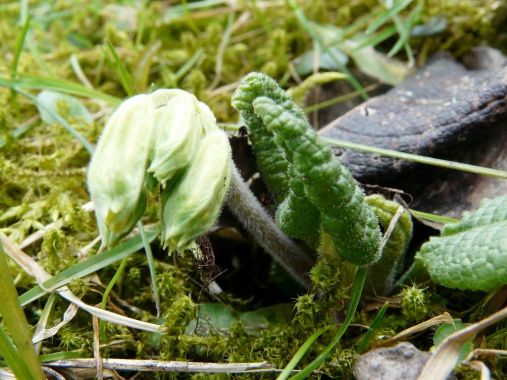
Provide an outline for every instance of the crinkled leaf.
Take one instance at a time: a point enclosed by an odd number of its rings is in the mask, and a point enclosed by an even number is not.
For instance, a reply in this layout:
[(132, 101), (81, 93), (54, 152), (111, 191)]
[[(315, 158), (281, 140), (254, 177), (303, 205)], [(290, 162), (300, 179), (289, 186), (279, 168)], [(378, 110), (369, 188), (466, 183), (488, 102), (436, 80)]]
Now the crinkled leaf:
[(434, 281), (444, 286), (466, 290), (477, 290), (488, 291), (507, 283), (507, 195), (496, 199), (483, 201), (478, 210), (465, 214), (462, 220), (456, 223), (449, 224), (443, 229), (442, 236), (431, 238), (429, 242), (425, 243), (415, 257), (422, 261)]
[(486, 226), (496, 222), (507, 221), (507, 196), (502, 196), (491, 200), (487, 199), (481, 202), (480, 208), (472, 212), (464, 212), (462, 219), (455, 223), (450, 223), (446, 224), (442, 232), (442, 236), (448, 236), (480, 226)]
[[(374, 294), (381, 295), (389, 293), (392, 289), (396, 277), (403, 266), (404, 256), (412, 237), (413, 226), (411, 216), (409, 212), (405, 210), (401, 215), (394, 230), (393, 231), (382, 252), (382, 257), (374, 264), (369, 267), (367, 276), (366, 287), (367, 291)], [(375, 194), (365, 197), (365, 201), (372, 207), (384, 231), (388, 229), (392, 219), (400, 206), (397, 202), (391, 201), (378, 194)]]
[(299, 117), (278, 104), (274, 100), (267, 97), (257, 97), (253, 103), (254, 111), (261, 118), (268, 130), (275, 134), (274, 138), (276, 143), (283, 147), (286, 157), (290, 159), (293, 166), (293, 177), (300, 177), (303, 187), (301, 192), (321, 213), (321, 224), (322, 230), (331, 236), (337, 252), (340, 256), (356, 265), (370, 265), (380, 258), (379, 245), (381, 237), (378, 221), (373, 211), (364, 201), (364, 195), (361, 189), (356, 183), (349, 171), (344, 167), (333, 157), (331, 149), (320, 139), (304, 117)]

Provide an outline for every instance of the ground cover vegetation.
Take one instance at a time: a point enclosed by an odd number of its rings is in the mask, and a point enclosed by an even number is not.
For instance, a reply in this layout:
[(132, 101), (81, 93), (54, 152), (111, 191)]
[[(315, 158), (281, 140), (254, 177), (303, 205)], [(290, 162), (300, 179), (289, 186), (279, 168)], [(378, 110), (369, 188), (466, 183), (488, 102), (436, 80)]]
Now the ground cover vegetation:
[[(497, 1), (283, 1), (109, 2), (59, 1), (9, 1), (0, 4), (0, 219), (2, 283), (0, 350), (3, 360), (19, 378), (42, 378), (39, 362), (85, 358), (146, 359), (220, 363), (270, 363), (263, 373), (226, 373), (122, 372), (123, 376), (143, 378), (349, 378), (355, 357), (369, 349), (395, 341), (400, 331), (421, 350), (435, 349), (447, 336), (501, 309), (496, 303), (506, 282), (506, 249), (507, 197), (487, 200), (458, 220), (435, 215), (424, 217), (444, 227), (430, 238), (413, 236), (416, 220), (405, 205), (373, 193), (367, 195), (315, 131), (315, 112), (352, 98), (367, 99), (376, 85), (363, 86), (365, 75), (381, 84), (396, 85), (437, 51), (446, 51), (458, 58), (480, 43), (503, 47), (506, 36), (502, 31), (507, 5)], [(465, 336), (452, 367), (475, 348), (506, 350), (506, 321)], [(349, 90), (332, 98), (318, 101), (319, 85), (344, 82)], [(491, 356), (485, 360), (495, 377), (506, 378), (507, 367), (500, 357)], [(104, 363), (79, 376), (115, 375)], [(464, 364), (456, 370), (463, 379), (479, 375)], [(154, 130), (128, 135), (138, 123)], [(125, 133), (106, 133), (108, 125), (117, 125)], [(249, 130), (247, 146), (242, 126)]]

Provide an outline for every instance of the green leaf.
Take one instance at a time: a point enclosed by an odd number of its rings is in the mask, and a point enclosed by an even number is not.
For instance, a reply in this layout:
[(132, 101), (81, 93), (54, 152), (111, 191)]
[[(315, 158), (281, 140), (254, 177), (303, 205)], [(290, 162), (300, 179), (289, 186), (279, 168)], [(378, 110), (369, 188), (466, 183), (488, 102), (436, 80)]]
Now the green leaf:
[(487, 199), (482, 202), (480, 208), (473, 212), (465, 212), (461, 220), (455, 223), (450, 223), (446, 224), (441, 235), (448, 236), (471, 229), (475, 227), (483, 226), (487, 226), (497, 222), (507, 221), (507, 196), (503, 196), (491, 200)]
[[(384, 247), (381, 259), (368, 268), (367, 282), (367, 288), (370, 293), (380, 295), (388, 294), (393, 288), (395, 277), (403, 266), (403, 257), (411, 240), (413, 226), (411, 216), (409, 212), (405, 210), (401, 215), (396, 226)], [(384, 231), (388, 229), (391, 220), (400, 206), (397, 202), (391, 201), (378, 194), (375, 194), (365, 197), (366, 203), (372, 207)]]
[(79, 84), (64, 80), (52, 78), (41, 77), (30, 75), (25, 75), (18, 79), (11, 79), (0, 77), (0, 87), (4, 87), (14, 89), (34, 89), (49, 90), (49, 89), (74, 95), (84, 97), (102, 100), (111, 105), (117, 105), (121, 100), (113, 96), (109, 95), (97, 90), (87, 88), (87, 87)]
[(507, 283), (507, 195), (491, 200), (484, 200), (477, 211), (466, 213), (460, 221), (446, 225), (440, 237), (434, 237), (422, 246), (416, 256), (416, 260), (421, 260), (428, 271), (433, 281), (444, 286), (464, 290), (477, 290), (488, 291)]
[(359, 69), (364, 73), (383, 82), (394, 86), (400, 83), (410, 74), (411, 70), (407, 64), (388, 56), (374, 49), (374, 46), (366, 46), (360, 49), (355, 48), (362, 43), (362, 39), (358, 39), (357, 41), (349, 40), (343, 42), (343, 45), (350, 49), (348, 53), (352, 58)]
[(253, 103), (254, 111), (261, 118), (267, 129), (275, 134), (275, 142), (284, 149), (285, 155), (294, 169), (292, 177), (300, 180), (303, 188), (302, 192), (307, 198), (321, 213), (321, 224), (322, 230), (330, 235), (332, 239), (337, 252), (341, 257), (356, 265), (369, 265), (380, 258), (379, 245), (381, 237), (377, 219), (372, 210), (364, 201), (364, 195), (361, 189), (356, 183), (349, 171), (334, 157), (330, 148), (322, 141), (304, 118), (294, 114), (268, 97), (257, 97)]
[[(436, 331), (433, 337), (433, 342), (435, 347), (440, 345), (446, 338), (455, 332), (461, 330), (466, 327), (460, 319), (455, 319), (453, 324), (449, 323), (444, 324), (439, 327)], [(475, 336), (472, 336), (461, 346), (459, 354), (459, 362), (465, 360), (470, 353), (474, 348), (473, 340)]]
[[(318, 69), (321, 70), (338, 71), (348, 63), (348, 57), (341, 50), (336, 47), (330, 47), (327, 51), (318, 55)], [(295, 61), (295, 69), (297, 74), (301, 76), (305, 76), (314, 72), (314, 62), (316, 53), (315, 50), (310, 50), (297, 58)], [(337, 63), (334, 57), (339, 58)]]
[[(88, 110), (77, 98), (54, 91), (48, 90), (43, 90), (38, 94), (37, 99), (38, 100), (37, 105), (41, 118), (45, 123), (50, 124), (59, 123), (59, 120), (54, 118), (53, 114), (61, 114), (62, 108), (65, 108), (66, 115), (76, 118), (80, 118), (87, 123), (91, 124), (93, 120), (91, 114)], [(53, 112), (48, 112), (49, 110)]]
[(290, 304), (280, 304), (258, 309), (253, 311), (239, 313), (229, 306), (217, 303), (204, 303), (199, 305), (197, 313), (200, 323), (196, 320), (191, 321), (186, 329), (186, 334), (192, 334), (198, 325), (200, 335), (203, 333), (202, 328), (210, 329), (209, 332), (215, 330), (226, 331), (231, 329), (234, 323), (241, 321), (245, 327), (252, 331), (262, 329), (264, 325), (277, 323), (284, 324), (289, 323), (292, 307)]
[(447, 19), (442, 16), (434, 16), (428, 20), (428, 22), (422, 25), (417, 25), (412, 28), (410, 33), (411, 37), (426, 37), (441, 33), (447, 28)]

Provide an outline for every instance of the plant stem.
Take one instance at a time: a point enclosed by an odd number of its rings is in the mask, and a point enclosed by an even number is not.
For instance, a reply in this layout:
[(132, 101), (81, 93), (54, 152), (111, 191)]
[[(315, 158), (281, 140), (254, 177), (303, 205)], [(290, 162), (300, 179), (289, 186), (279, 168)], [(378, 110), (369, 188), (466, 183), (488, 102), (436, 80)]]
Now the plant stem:
[(380, 327), (383, 321), (385, 314), (388, 309), (389, 303), (387, 300), (380, 309), (371, 323), (369, 328), (367, 332), (363, 335), (356, 345), (356, 352), (361, 353), (365, 351), (369, 348), (374, 337), (376, 333)]
[[(118, 280), (125, 270), (128, 258), (124, 257), (121, 262), (118, 268), (113, 277), (110, 281), (103, 295), (101, 302), (101, 309), (106, 310), (107, 301), (112, 290)], [(106, 340), (105, 322), (100, 320), (100, 335), (101, 339)]]
[(298, 245), (283, 233), (279, 228), (244, 182), (235, 165), (233, 164), (230, 188), (227, 199), (227, 205), (232, 212), (260, 246), (266, 250), (288, 273), (302, 285), (308, 288), (310, 283), (307, 275), (312, 267), (313, 262)]
[(2, 289), (2, 296), (0, 302), (0, 310), (5, 326), (8, 330), (16, 347), (22, 361), (26, 366), (30, 377), (20, 377), (16, 374), (20, 379), (45, 379), (44, 375), (37, 356), (31, 342), (30, 332), (30, 328), (26, 319), (25, 315), (18, 302), (18, 295), (8, 268), (7, 261), (4, 255), (3, 247), (0, 243), (0, 289)]
[(156, 271), (155, 264), (153, 256), (151, 249), (150, 242), (146, 235), (143, 224), (139, 221), (137, 224), (144, 247), (147, 258), (151, 281), (152, 293), (153, 299), (155, 303), (157, 315), (157, 319), (161, 314), (160, 302), (160, 298), (156, 282)]

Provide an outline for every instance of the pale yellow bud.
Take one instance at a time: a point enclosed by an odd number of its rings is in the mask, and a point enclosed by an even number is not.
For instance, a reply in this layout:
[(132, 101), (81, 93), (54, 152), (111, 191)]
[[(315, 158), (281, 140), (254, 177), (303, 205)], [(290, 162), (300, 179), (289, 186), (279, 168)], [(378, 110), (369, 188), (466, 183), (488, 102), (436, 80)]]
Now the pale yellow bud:
[(155, 117), (154, 104), (148, 95), (137, 95), (123, 102), (113, 114), (105, 126), (94, 153), (88, 171), (88, 186), (95, 210), (99, 230), (104, 244), (111, 245), (123, 235), (128, 233), (144, 212), (145, 202), (144, 186), (146, 169), (150, 148), (151, 138)]
[(191, 164), (180, 183), (173, 188), (166, 188), (163, 195), (162, 226), (162, 239), (170, 251), (183, 251), (192, 247), (194, 240), (213, 226), (219, 214), (229, 186), (231, 171), (231, 151), (227, 137), (223, 131), (217, 129), (204, 136)]
[(167, 104), (169, 100), (178, 95), (191, 95), (191, 94), (183, 90), (177, 89), (159, 89), (148, 95), (154, 103), (156, 109), (157, 108), (163, 106)]
[(202, 128), (203, 133), (208, 133), (212, 131), (217, 130), (219, 129), (216, 123), (216, 119), (213, 113), (209, 107), (204, 103), (200, 102), (198, 102), (199, 113), (201, 125), (201, 130)]
[(163, 185), (175, 175), (179, 170), (188, 166), (196, 151), (199, 142), (202, 136), (201, 125), (198, 102), (195, 96), (184, 91), (178, 90), (160, 90), (151, 95), (156, 95), (158, 100), (166, 100), (165, 105), (158, 106), (155, 111), (155, 120), (153, 140), (152, 161), (148, 169), (159, 182)]

